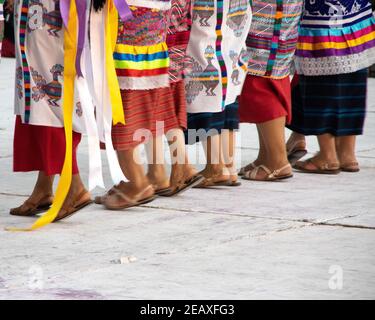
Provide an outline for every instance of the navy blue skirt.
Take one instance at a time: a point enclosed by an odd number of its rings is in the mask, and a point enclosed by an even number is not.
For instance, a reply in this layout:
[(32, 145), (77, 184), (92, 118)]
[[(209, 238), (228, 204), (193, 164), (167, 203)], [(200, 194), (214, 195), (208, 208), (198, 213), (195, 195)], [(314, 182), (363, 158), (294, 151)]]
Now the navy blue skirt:
[(186, 144), (193, 144), (214, 135), (220, 134), (223, 129), (232, 130), (239, 130), (239, 125), (238, 102), (236, 102), (227, 106), (226, 106), (224, 111), (216, 113), (188, 113), (187, 124), (188, 128), (185, 132), (185, 140)]
[(292, 89), (292, 121), (288, 128), (298, 133), (306, 135), (319, 135), (329, 133), (336, 136), (359, 135), (363, 133), (363, 129), (366, 113), (367, 78), (368, 74), (367, 68), (353, 73), (324, 76), (307, 76), (299, 75), (299, 84)]

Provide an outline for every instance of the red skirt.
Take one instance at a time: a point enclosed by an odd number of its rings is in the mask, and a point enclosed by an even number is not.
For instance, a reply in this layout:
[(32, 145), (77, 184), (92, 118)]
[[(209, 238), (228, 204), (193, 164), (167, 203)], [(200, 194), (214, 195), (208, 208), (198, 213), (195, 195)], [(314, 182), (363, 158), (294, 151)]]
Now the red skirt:
[(148, 90), (121, 90), (122, 99), (123, 103), (126, 125), (119, 124), (112, 127), (112, 139), (115, 150), (129, 150), (157, 135), (161, 135), (166, 133), (172, 129), (179, 128), (186, 129), (187, 123), (186, 102), (184, 85), (183, 80), (175, 83), (171, 83), (171, 87)]
[[(52, 127), (23, 124), (20, 116), (17, 116), (15, 125), (14, 142), (13, 167), (14, 171), (17, 172), (42, 171), (49, 176), (61, 173), (65, 157), (65, 136), (64, 129)], [(79, 171), (76, 156), (77, 147), (81, 140), (81, 134), (73, 132), (73, 155), (72, 170), (73, 174), (77, 174)]]
[(289, 77), (284, 78), (279, 80), (275, 79), (259, 77), (259, 76), (248, 75), (245, 82), (239, 101), (239, 112), (240, 122), (255, 123), (262, 123), (282, 117), (286, 117), (286, 123), (290, 125), (291, 119), (291, 86)]

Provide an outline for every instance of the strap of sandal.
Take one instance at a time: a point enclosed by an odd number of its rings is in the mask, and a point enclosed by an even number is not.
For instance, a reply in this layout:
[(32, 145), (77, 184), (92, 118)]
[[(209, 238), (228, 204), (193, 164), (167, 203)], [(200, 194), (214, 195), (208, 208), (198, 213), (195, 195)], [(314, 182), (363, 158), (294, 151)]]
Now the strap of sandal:
[(275, 170), (271, 173), (269, 174), (267, 178), (270, 179), (272, 179), (277, 178), (282, 171), (288, 168), (291, 168), (291, 165), (289, 163), (284, 166), (280, 168)]
[(154, 186), (150, 185), (143, 190), (137, 194), (132, 198), (131, 198), (121, 191), (122, 190), (116, 189), (114, 190), (114, 194), (115, 194), (120, 197), (127, 202), (133, 205), (137, 204), (140, 198), (141, 199), (142, 199), (142, 195), (148, 191), (148, 190), (154, 188), (152, 187)]
[(267, 167), (263, 165), (258, 165), (260, 166), (256, 166), (253, 170), (248, 173), (250, 179), (254, 180), (258, 180), (256, 178), (260, 169), (264, 170), (268, 176), (272, 173), (271, 172)]
[(88, 192), (86, 189), (84, 189), (77, 195), (72, 202), (62, 207), (62, 210), (64, 210), (68, 212), (68, 213), (73, 210), (74, 210), (76, 206), (80, 201)]
[(292, 143), (290, 149), (289, 147), (287, 151), (288, 153), (289, 154), (298, 150), (302, 150), (302, 148), (298, 148), (298, 149), (296, 148), (298, 144), (303, 144), (305, 146), (304, 150), (306, 147), (306, 143), (305, 140), (299, 139), (301, 140), (297, 140)]
[(36, 203), (29, 200), (29, 199), (24, 202), (24, 204), (28, 206), (30, 210), (34, 210), (35, 209), (49, 199), (52, 198), (52, 195), (47, 195), (45, 196)]

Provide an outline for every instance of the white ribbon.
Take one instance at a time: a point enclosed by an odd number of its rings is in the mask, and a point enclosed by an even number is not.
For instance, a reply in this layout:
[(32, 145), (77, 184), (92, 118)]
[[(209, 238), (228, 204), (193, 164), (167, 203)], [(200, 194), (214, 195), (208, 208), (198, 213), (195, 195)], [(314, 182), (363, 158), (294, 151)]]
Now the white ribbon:
[(105, 32), (104, 28), (105, 24), (105, 17), (103, 13), (108, 11), (104, 8), (103, 12), (95, 13), (97, 12), (91, 12), (90, 29), (91, 55), (92, 62), (92, 73), (93, 77), (92, 86), (92, 94), (96, 108), (96, 120), (100, 141), (104, 142), (106, 146), (106, 151), (111, 177), (114, 184), (118, 184), (122, 181), (127, 181), (123, 173), (118, 161), (117, 155), (113, 147), (111, 135), (112, 131), (112, 109), (110, 99), (110, 94), (107, 81), (107, 74), (105, 70)]

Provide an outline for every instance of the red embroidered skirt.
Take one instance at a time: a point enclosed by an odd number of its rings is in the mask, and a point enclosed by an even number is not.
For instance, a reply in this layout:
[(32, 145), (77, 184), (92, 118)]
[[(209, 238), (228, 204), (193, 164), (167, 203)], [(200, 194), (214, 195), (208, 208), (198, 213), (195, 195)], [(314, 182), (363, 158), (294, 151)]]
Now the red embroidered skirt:
[[(53, 175), (61, 173), (65, 157), (65, 138), (64, 129), (52, 127), (31, 125), (23, 124), (20, 116), (17, 116), (15, 125), (14, 142), (13, 167), (14, 171), (17, 172), (42, 171), (47, 175)], [(72, 170), (73, 174), (77, 174), (79, 171), (76, 156), (77, 147), (81, 139), (81, 134), (73, 132), (73, 155)]]
[(290, 125), (291, 119), (291, 86), (289, 77), (281, 79), (275, 79), (259, 77), (260, 76), (247, 75), (245, 82), (239, 101), (239, 110), (240, 122), (255, 123), (261, 123), (276, 119), (280, 117), (286, 117), (286, 123)]
[[(171, 87), (148, 90), (121, 90), (122, 99), (123, 103), (126, 125), (119, 124), (112, 127), (112, 135), (113, 145), (116, 150), (129, 150), (146, 141), (152, 137), (160, 134), (164, 134), (172, 129), (179, 128), (185, 129), (187, 125), (186, 102), (184, 85), (183, 80), (175, 83), (171, 83)], [(157, 121), (164, 126), (157, 130)]]

